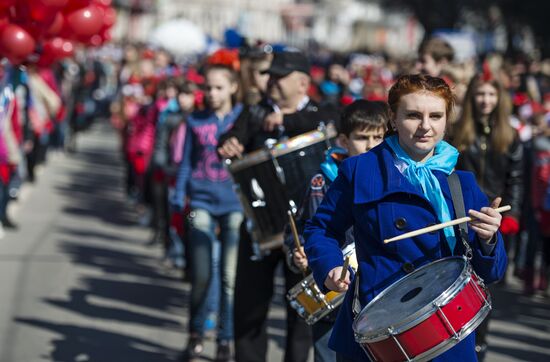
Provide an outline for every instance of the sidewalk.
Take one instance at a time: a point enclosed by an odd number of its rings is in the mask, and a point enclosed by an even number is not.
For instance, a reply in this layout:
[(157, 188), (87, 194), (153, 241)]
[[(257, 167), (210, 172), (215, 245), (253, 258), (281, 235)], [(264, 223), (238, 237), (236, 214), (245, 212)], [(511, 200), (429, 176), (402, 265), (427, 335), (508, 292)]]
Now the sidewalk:
[(9, 210), (19, 225), (18, 232), (8, 232), (0, 242), (0, 281), (2, 288), (0, 295), (0, 362), (63, 361), (175, 361), (185, 342), (186, 321), (184, 308), (187, 298), (188, 287), (160, 266), (160, 250), (144, 247), (150, 234), (135, 224), (136, 216), (127, 205), (123, 191), (123, 170), (119, 161), (118, 139), (108, 125), (98, 125), (79, 139), (79, 149), (77, 154), (51, 158), (34, 185), (26, 183), (22, 199)]

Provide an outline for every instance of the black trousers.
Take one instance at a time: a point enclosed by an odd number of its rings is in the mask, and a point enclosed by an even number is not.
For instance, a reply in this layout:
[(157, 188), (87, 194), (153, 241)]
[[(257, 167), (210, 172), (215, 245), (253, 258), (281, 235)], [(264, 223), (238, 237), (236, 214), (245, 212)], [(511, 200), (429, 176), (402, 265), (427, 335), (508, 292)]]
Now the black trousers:
[[(241, 228), (235, 290), (234, 319), (235, 349), (235, 357), (237, 362), (262, 362), (267, 360), (268, 337), (267, 332), (267, 317), (270, 305), (274, 292), (274, 280), (275, 272), (279, 263), (283, 263), (284, 267), (285, 284), (286, 292), (304, 277), (290, 271), (286, 265), (283, 250), (274, 250), (262, 259), (258, 261), (251, 260), (252, 250), (250, 235), (245, 231), (244, 224)], [(305, 322), (286, 302), (287, 318), (286, 325), (285, 362), (296, 362), (307, 361), (310, 348), (312, 344), (311, 328)]]

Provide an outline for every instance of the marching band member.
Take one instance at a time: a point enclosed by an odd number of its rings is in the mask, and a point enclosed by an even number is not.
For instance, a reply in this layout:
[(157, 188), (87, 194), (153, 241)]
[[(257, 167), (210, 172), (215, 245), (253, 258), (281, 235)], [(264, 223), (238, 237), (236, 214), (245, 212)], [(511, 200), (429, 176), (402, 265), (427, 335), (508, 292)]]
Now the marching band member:
[[(313, 176), (309, 186), (303, 203), (297, 213), (296, 224), (299, 234), (303, 233), (303, 227), (306, 221), (312, 216), (323, 199), (330, 185), (338, 175), (338, 166), (346, 157), (358, 155), (368, 151), (382, 142), (389, 122), (389, 108), (385, 102), (361, 100), (357, 100), (344, 109), (339, 124), (339, 143), (345, 148), (335, 147), (329, 151), (325, 161), (320, 165), (321, 171)], [(314, 347), (314, 357), (316, 362), (336, 361), (336, 353), (328, 348), (328, 342), (337, 313), (338, 308), (324, 318), (316, 322), (312, 327)], [(294, 239), (291, 233), (285, 233), (285, 245), (288, 251), (287, 256), (287, 263), (290, 269), (296, 273), (300, 273), (308, 268), (308, 262), (302, 246), (298, 251), (294, 246)], [(349, 229), (344, 239), (339, 241), (342, 248), (346, 245), (353, 243), (353, 234)], [(303, 244), (303, 240), (300, 236), (300, 243)]]
[[(335, 323), (329, 346), (336, 351), (341, 360), (368, 361), (368, 356), (355, 341), (352, 325), (354, 318), (353, 301), (357, 282), (357, 300), (362, 308), (391, 284), (420, 266), (447, 256), (465, 254), (465, 248), (461, 241), (458, 228), (448, 227), (437, 233), (424, 235), (387, 244), (382, 241), (389, 237), (434, 223), (449, 221), (456, 216), (454, 210), (447, 178), (453, 171), (458, 157), (458, 151), (443, 140), (448, 120), (454, 105), (451, 89), (442, 79), (424, 75), (406, 75), (399, 78), (389, 91), (389, 104), (392, 111), (390, 126), (395, 133), (368, 153), (346, 159), (339, 168), (339, 173), (314, 216), (305, 226), (305, 251), (316, 282), (326, 290), (343, 292), (349, 289)], [(472, 219), (466, 238), (473, 252), (471, 263), (476, 273), (489, 284), (504, 276), (507, 260), (501, 236), (498, 232), (502, 216), (492, 208), (499, 206), (500, 198), (495, 199), (489, 208), (487, 200), (470, 172), (458, 172), (466, 210)], [(350, 284), (349, 272), (341, 281), (343, 257), (339, 242), (349, 227), (353, 227), (359, 273)], [(473, 332), (458, 344), (433, 360), (439, 361), (476, 361), (475, 336)]]
[[(303, 53), (291, 49), (280, 52), (276, 52), (270, 66), (266, 71), (269, 77), (266, 95), (258, 104), (245, 108), (232, 129), (220, 138), (218, 153), (225, 158), (239, 157), (244, 154), (264, 147), (265, 140), (293, 137), (315, 129), (322, 122), (328, 123), (337, 119), (337, 113), (322, 107), (307, 96), (310, 80), (309, 72), (310, 68), (309, 61)], [(241, 228), (237, 268), (235, 299), (235, 357), (238, 362), (266, 361), (268, 340), (267, 330), (267, 317), (274, 291), (274, 278), (276, 269), (285, 259), (282, 248), (271, 250), (269, 254), (256, 261), (251, 259), (253, 254), (251, 237), (244, 224)], [(294, 362), (307, 361), (311, 339), (311, 332), (309, 327), (287, 303), (285, 361)], [(285, 283), (287, 291), (299, 281), (300, 277), (284, 267)]]

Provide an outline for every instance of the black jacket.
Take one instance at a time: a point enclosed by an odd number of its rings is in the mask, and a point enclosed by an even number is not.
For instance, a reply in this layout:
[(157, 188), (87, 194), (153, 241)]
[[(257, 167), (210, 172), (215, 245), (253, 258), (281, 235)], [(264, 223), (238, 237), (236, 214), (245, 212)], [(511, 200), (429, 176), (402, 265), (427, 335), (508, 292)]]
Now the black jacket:
[(518, 220), (521, 213), (523, 199), (524, 153), (523, 146), (517, 136), (505, 154), (500, 154), (492, 149), (489, 138), (481, 133), (467, 150), (461, 152), (456, 168), (460, 170), (466, 170), (474, 173), (478, 184), (482, 190), (487, 196), (490, 202), (496, 197), (500, 195), (503, 199), (501, 205), (511, 205), (512, 209), (509, 214)]
[(267, 100), (264, 98), (261, 102), (255, 105), (245, 107), (241, 114), (231, 129), (220, 137), (218, 144), (221, 145), (228, 139), (235, 136), (245, 148), (245, 153), (251, 152), (264, 146), (264, 142), (269, 138), (278, 139), (284, 137), (293, 137), (315, 129), (320, 122), (329, 123), (337, 123), (339, 117), (336, 110), (328, 107), (323, 107), (311, 100), (306, 105), (303, 109), (291, 114), (284, 115), (283, 121), (284, 129), (283, 133), (277, 130), (270, 132), (263, 131), (263, 122), (266, 116), (274, 110)]

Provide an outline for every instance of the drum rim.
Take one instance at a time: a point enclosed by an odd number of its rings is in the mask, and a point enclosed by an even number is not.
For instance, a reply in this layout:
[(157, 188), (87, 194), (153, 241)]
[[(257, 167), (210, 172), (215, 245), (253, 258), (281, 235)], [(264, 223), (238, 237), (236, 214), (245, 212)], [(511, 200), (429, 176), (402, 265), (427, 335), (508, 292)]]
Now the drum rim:
[(287, 298), (288, 300), (293, 299), (298, 295), (297, 291), (302, 290), (305, 288), (304, 283), (308, 283), (306, 284), (309, 285), (309, 281), (313, 280), (313, 282), (315, 282), (313, 279), (313, 274), (309, 274), (301, 280), (292, 287), (287, 293)]
[(226, 159), (225, 162), (230, 172), (234, 173), (240, 171), (249, 167), (254, 166), (266, 161), (270, 159), (270, 154), (268, 150), (264, 148), (259, 149), (244, 155), (242, 159), (233, 160), (229, 159)]
[(338, 293), (338, 295), (332, 300), (337, 302), (335, 303), (329, 303), (329, 308), (321, 308), (317, 310), (306, 318), (306, 322), (308, 325), (312, 325), (326, 316), (335, 310), (340, 306), (343, 301), (345, 297), (345, 293)]
[[(310, 274), (295, 285), (288, 291), (286, 297), (289, 303), (294, 310), (305, 320), (308, 325), (312, 325), (326, 316), (338, 308), (342, 303), (345, 297), (345, 293), (339, 293), (331, 302), (326, 304), (330, 307), (326, 308), (321, 307), (310, 314), (306, 314), (304, 308), (304, 315), (295, 307), (292, 302), (296, 302), (298, 304), (302, 307), (304, 306), (300, 303), (299, 304), (297, 297), (302, 293), (309, 294), (305, 291), (305, 287), (310, 285), (309, 281), (313, 281), (316, 284), (312, 274)], [(323, 293), (323, 296), (326, 296), (326, 293)]]
[[(326, 132), (318, 129), (306, 132), (281, 142), (277, 142), (271, 150), (264, 148), (259, 149), (244, 155), (242, 159), (232, 160), (227, 160), (226, 163), (231, 173), (234, 173), (269, 160), (272, 158), (270, 157), (276, 158), (318, 143), (335, 138), (337, 134), (335, 127), (329, 124), (326, 129)], [(298, 146), (281, 149), (276, 149), (277, 145), (290, 143), (301, 137), (315, 134), (321, 134), (321, 137)]]
[[(397, 280), (389, 286), (366, 305), (357, 316), (354, 320), (352, 326), (356, 342), (361, 343), (372, 343), (386, 339), (391, 335), (387, 330), (391, 328), (393, 335), (399, 334), (417, 325), (427, 319), (437, 310), (437, 306), (441, 307), (445, 305), (455, 296), (470, 282), (472, 274), (468, 260), (463, 256), (453, 256), (442, 258), (422, 266), (415, 271)], [(390, 289), (415, 275), (430, 266), (437, 263), (444, 262), (455, 259), (464, 261), (464, 265), (459, 277), (443, 292), (429, 304), (419, 310), (395, 325), (377, 329), (366, 334), (357, 332), (356, 328), (361, 316), (364, 316), (371, 306), (388, 293)]]
[[(306, 316), (302, 316), (308, 325), (312, 325), (333, 311), (341, 305), (345, 297), (345, 293), (339, 293), (329, 304), (330, 308), (321, 308)], [(309, 274), (296, 284), (287, 292), (286, 297), (289, 303), (296, 300), (297, 302), (297, 296), (305, 290), (305, 284), (309, 286), (309, 281), (313, 280), (316, 285), (316, 282), (313, 277), (313, 274)], [(356, 252), (355, 246), (355, 242), (347, 244), (341, 249), (344, 256), (351, 255)], [(356, 271), (354, 267), (350, 265), (354, 271)], [(291, 304), (291, 308), (297, 309)], [(326, 296), (327, 292), (322, 294)], [(301, 305), (298, 301), (297, 303)]]

